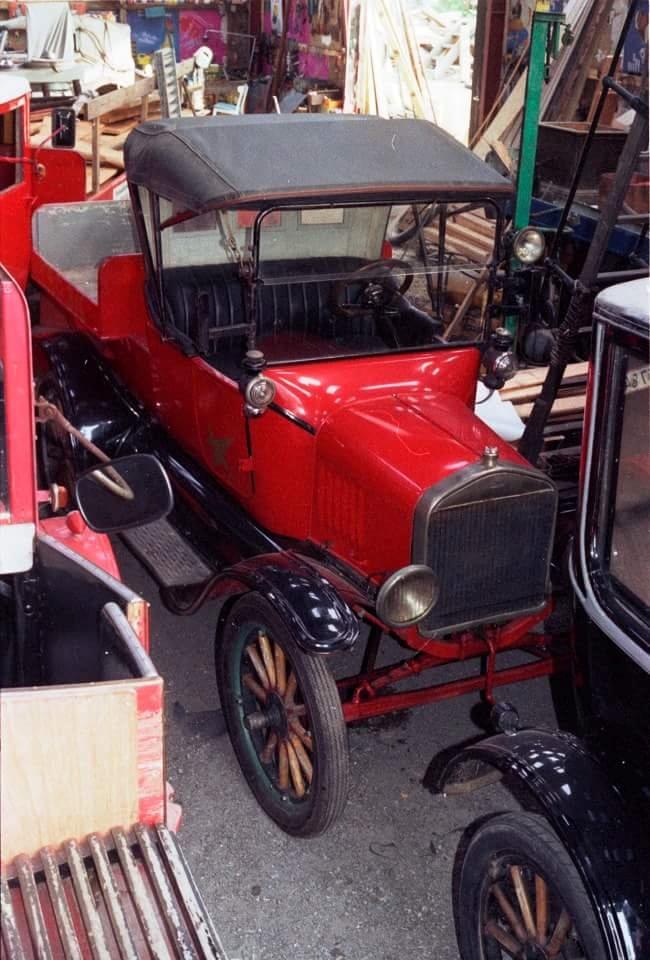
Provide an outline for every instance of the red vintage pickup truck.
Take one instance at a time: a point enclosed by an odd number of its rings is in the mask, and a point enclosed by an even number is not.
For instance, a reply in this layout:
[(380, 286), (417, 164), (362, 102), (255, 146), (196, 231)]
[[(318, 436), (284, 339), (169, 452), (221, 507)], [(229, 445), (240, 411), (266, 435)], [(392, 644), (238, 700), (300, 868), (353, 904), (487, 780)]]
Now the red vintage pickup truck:
[(147, 456), (128, 457), (94, 468), (76, 484), (77, 508), (57, 517), (51, 509), (66, 497), (62, 488), (39, 489), (36, 484), (34, 403), (29, 320), (25, 299), (16, 281), (0, 266), (0, 726), (3, 734), (0, 761), (0, 848), (2, 957), (167, 957), (226, 958), (174, 835), (181, 816), (164, 776), (163, 682), (149, 656), (149, 605), (122, 583), (106, 530), (127, 527), (163, 516), (171, 506), (170, 483), (157, 461)]

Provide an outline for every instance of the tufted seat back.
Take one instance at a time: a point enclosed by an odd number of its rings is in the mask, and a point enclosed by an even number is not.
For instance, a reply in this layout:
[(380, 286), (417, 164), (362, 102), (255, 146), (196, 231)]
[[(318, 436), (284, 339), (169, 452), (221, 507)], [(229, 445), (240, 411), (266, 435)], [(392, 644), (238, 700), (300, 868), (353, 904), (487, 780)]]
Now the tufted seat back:
[[(265, 282), (257, 284), (257, 335), (260, 339), (280, 335), (292, 338), (318, 338), (331, 343), (335, 341), (353, 343), (357, 350), (381, 350), (391, 343), (384, 330), (377, 330), (377, 322), (370, 311), (353, 317), (340, 317), (331, 309), (335, 278), (352, 272), (367, 262), (359, 258), (343, 257), (324, 257), (297, 261), (276, 261), (266, 265)], [(198, 352), (216, 366), (233, 376), (244, 354), (246, 332), (245, 285), (240, 278), (237, 264), (172, 267), (164, 272), (167, 320), (173, 327), (184, 349), (191, 353)], [(406, 298), (397, 297), (403, 318), (409, 322), (400, 325), (401, 346), (429, 345), (440, 332), (440, 324), (411, 304)], [(345, 297), (353, 303), (363, 288), (363, 282), (348, 284)]]
[[(320, 276), (331, 276), (355, 270), (365, 262), (357, 258), (332, 257), (289, 262), (281, 261), (273, 263), (267, 271), (266, 283), (258, 284), (258, 337), (277, 332), (315, 335), (327, 338), (335, 336), (337, 320), (331, 309), (333, 280), (316, 279)], [(238, 268), (234, 263), (217, 267), (212, 265), (169, 268), (163, 273), (168, 319), (182, 336), (192, 342), (199, 353), (209, 354), (217, 350), (229, 328), (235, 328), (246, 322), (245, 303), (245, 287), (238, 275)], [(242, 330), (233, 330), (233, 335), (242, 336)]]

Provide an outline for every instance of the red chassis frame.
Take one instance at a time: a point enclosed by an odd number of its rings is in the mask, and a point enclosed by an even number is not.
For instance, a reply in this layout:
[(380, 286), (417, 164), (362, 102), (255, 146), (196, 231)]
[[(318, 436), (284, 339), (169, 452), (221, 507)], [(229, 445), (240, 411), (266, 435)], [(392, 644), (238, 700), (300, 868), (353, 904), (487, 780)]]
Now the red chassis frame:
[[(361, 615), (372, 624), (360, 674), (336, 681), (342, 697), (343, 716), (348, 723), (476, 692), (489, 704), (495, 703), (493, 692), (496, 687), (566, 672), (571, 666), (570, 650), (556, 651), (551, 648), (551, 638), (546, 634), (532, 631), (552, 613), (554, 603), (550, 602), (539, 613), (519, 618), (499, 627), (488, 627), (480, 634), (468, 631), (457, 634), (444, 643), (436, 643), (436, 654), (427, 649), (395, 664), (375, 669), (380, 637), (386, 628), (366, 612)], [(482, 657), (483, 667), (478, 675), (401, 692), (381, 692), (398, 682), (411, 678), (434, 668)], [(535, 657), (533, 662), (496, 670), (496, 654), (517, 649)]]

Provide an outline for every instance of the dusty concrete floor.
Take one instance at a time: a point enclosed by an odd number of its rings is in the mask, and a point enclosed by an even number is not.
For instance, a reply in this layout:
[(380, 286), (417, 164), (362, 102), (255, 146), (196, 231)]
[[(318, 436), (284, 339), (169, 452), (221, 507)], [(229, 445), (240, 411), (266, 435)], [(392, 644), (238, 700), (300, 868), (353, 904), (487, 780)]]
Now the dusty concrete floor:
[[(352, 784), (348, 806), (341, 821), (322, 838), (298, 841), (283, 834), (259, 809), (239, 772), (220, 713), (212, 665), (214, 607), (188, 619), (174, 617), (159, 604), (155, 585), (134, 558), (118, 544), (118, 553), (125, 581), (152, 601), (153, 629), (152, 656), (166, 682), (168, 775), (185, 810), (180, 840), (230, 960), (457, 960), (450, 891), (454, 855), (463, 830), (474, 817), (516, 805), (499, 783), (466, 797), (433, 796), (421, 783), (434, 754), (479, 732), (469, 715), (477, 699), (471, 695), (349, 729)], [(517, 704), (525, 723), (553, 726), (554, 718), (547, 681), (539, 680), (503, 690), (503, 697)], [(400, 652), (385, 643), (384, 657), (399, 658)], [(455, 666), (454, 675), (468, 674), (474, 665)], [(357, 666), (348, 654), (342, 669), (347, 673)]]

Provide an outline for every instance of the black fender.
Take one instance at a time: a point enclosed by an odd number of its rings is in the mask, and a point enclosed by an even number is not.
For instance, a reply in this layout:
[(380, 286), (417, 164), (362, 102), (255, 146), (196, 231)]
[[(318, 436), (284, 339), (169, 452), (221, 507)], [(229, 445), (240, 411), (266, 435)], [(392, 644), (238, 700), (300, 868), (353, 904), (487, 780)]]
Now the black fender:
[[(286, 551), (261, 555), (242, 561), (224, 571), (215, 578), (210, 593), (210, 597), (235, 599), (251, 591), (259, 593), (272, 605), (283, 619), (299, 646), (308, 653), (328, 653), (351, 649), (359, 637), (359, 622), (356, 615), (331, 584), (320, 574), (295, 555)], [(217, 631), (218, 636), (225, 625), (231, 604), (227, 602), (221, 609)]]
[[(33, 341), (34, 373), (37, 384), (51, 379), (55, 382), (65, 416), (87, 438), (111, 457), (145, 451), (135, 440), (136, 433), (145, 420), (144, 412), (131, 397), (102, 358), (89, 338), (80, 333), (67, 333), (48, 335), (39, 334), (37, 328)], [(78, 443), (74, 445), (75, 467), (78, 471), (94, 461)]]
[(510, 735), (500, 734), (467, 746), (449, 760), (438, 775), (436, 787), (441, 792), (454, 792), (454, 785), (463, 783), (463, 767), (470, 768), (472, 779), (485, 770), (484, 765), (514, 776), (529, 791), (572, 858), (588, 892), (611, 958), (618, 960), (646, 960), (650, 955), (650, 866), (646, 823), (641, 811), (637, 813), (600, 758), (590, 751), (584, 742), (571, 734), (527, 729)]

